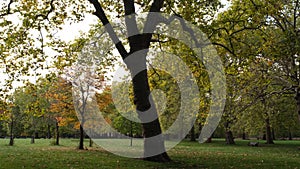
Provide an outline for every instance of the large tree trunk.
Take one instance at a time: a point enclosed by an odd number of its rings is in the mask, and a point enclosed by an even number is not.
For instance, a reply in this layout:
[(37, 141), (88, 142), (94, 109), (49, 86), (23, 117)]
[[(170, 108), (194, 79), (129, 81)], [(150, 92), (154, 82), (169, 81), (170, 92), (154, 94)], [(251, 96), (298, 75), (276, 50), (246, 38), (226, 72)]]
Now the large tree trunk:
[(268, 118), (265, 119), (266, 127), (266, 144), (274, 144), (272, 136), (272, 133), (270, 123), (270, 119)]
[(85, 149), (84, 148), (84, 131), (82, 125), (80, 125), (80, 136), (79, 147), (77, 147), (81, 150)]
[(226, 134), (226, 144), (235, 144), (234, 138), (231, 130), (227, 130), (229, 131), (226, 131), (225, 136)]
[[(129, 54), (126, 50), (124, 46), (117, 36), (115, 32), (111, 26), (106, 26), (110, 23), (101, 5), (98, 0), (89, 0), (94, 6), (96, 10), (95, 14), (101, 21), (103, 25), (105, 25), (110, 37), (114, 41), (115, 45), (123, 59), (125, 63), (131, 72), (133, 85), (134, 95), (134, 103), (138, 112), (138, 116), (142, 122), (142, 126), (144, 139), (144, 154), (145, 160), (160, 162), (166, 162), (171, 160), (165, 151), (164, 141), (162, 135), (160, 124), (158, 117), (157, 111), (155, 107), (151, 107), (150, 100), (152, 101), (152, 98), (149, 98), (150, 94), (150, 90), (148, 80), (147, 70), (146, 63), (146, 58), (150, 44), (152, 34), (139, 34), (136, 22), (135, 17), (128, 17), (125, 19), (127, 30), (129, 35), (135, 35), (128, 38), (129, 42), (130, 50)], [(133, 0), (123, 0), (125, 11), (125, 15), (135, 14), (135, 8)], [(159, 12), (163, 5), (163, 0), (154, 0), (151, 5), (150, 12)], [(127, 61), (126, 60), (130, 55), (142, 50), (144, 50), (143, 52), (139, 53), (138, 57), (134, 58), (133, 60)], [(145, 24), (152, 26), (148, 30), (154, 29), (158, 23), (156, 23), (152, 20)], [(153, 117), (156, 119), (150, 122), (149, 122), (146, 117)], [(156, 140), (148, 139), (154, 136), (158, 136)], [(157, 155), (152, 155), (156, 152), (163, 152)]]
[[(142, 123), (143, 134), (144, 140), (144, 159), (149, 161), (162, 162), (167, 162), (171, 160), (165, 150), (164, 140), (162, 136), (162, 132), (158, 116), (157, 110), (155, 106), (150, 104), (150, 102), (154, 103), (152, 98), (150, 94), (150, 90), (147, 71), (146, 60), (152, 36), (152, 34), (136, 34), (138, 29), (136, 24), (131, 24), (135, 22), (135, 18), (125, 19), (128, 33), (135, 35), (128, 38), (130, 47), (130, 51), (128, 56), (131, 57), (128, 62), (127, 56), (125, 56), (124, 61), (131, 73), (134, 95), (134, 103), (138, 112), (138, 116)], [(128, 1), (124, 0), (125, 14), (127, 15), (134, 14), (134, 6), (133, 1)], [(157, 13), (162, 5), (163, 1), (159, 1), (155, 0), (154, 3), (158, 9)], [(149, 123), (149, 119), (156, 119), (150, 122)], [(155, 141), (150, 137), (156, 137)], [(154, 7), (152, 5), (151, 9)], [(154, 25), (156, 23), (151, 23)], [(130, 55), (134, 54), (134, 56)]]
[(272, 129), (272, 139), (275, 140), (276, 140), (275, 131), (273, 127)]
[[(144, 159), (149, 161), (164, 162), (171, 161), (165, 150), (164, 140), (163, 140), (161, 127), (158, 118), (157, 109), (156, 111), (155, 105), (151, 105), (150, 102), (152, 99), (150, 95), (150, 90), (149, 86), (146, 65), (146, 60), (145, 56), (139, 56), (140, 61), (138, 62), (144, 69), (139, 73), (134, 76), (134, 74), (136, 67), (127, 64), (132, 73), (133, 77), (134, 102), (136, 106), (140, 120), (142, 121), (142, 125), (144, 140)], [(150, 122), (149, 123), (149, 118), (156, 119)], [(154, 140), (150, 138), (155, 136), (158, 137)], [(159, 154), (156, 152), (163, 152)]]
[(226, 142), (226, 144), (235, 144), (234, 138), (232, 132), (229, 127), (229, 122), (225, 122), (224, 126), (225, 128)]

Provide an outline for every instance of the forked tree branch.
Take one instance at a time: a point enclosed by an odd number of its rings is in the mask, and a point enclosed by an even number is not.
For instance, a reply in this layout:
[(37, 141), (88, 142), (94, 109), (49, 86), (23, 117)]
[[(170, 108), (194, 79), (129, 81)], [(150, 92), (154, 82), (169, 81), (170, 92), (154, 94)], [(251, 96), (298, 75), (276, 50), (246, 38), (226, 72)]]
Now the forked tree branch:
[(11, 11), (11, 6), (13, 2), (13, 0), (10, 0), (8, 6), (7, 4), (7, 9), (5, 13), (1, 14), (0, 13), (0, 17), (6, 16), (7, 15), (12, 14)]
[[(90, 4), (91, 2), (95, 8), (96, 11), (94, 13), (101, 21), (109, 35), (123, 59), (125, 59), (129, 54), (122, 43), (119, 39), (109, 21), (101, 5), (98, 0), (89, 0)], [(152, 33), (144, 33), (142, 34), (138, 34), (138, 36), (135, 36), (131, 38), (129, 38), (129, 41), (132, 52), (136, 51), (137, 50), (132, 50), (132, 46), (133, 47), (141, 41), (141, 39), (143, 40), (143, 44), (141, 45), (136, 48), (140, 50), (149, 48), (152, 36)], [(134, 2), (133, 0), (123, 0), (124, 4), (125, 12), (126, 15), (130, 15), (135, 13)], [(146, 30), (153, 30), (159, 22), (153, 22), (154, 19), (150, 13), (147, 18), (146, 24), (145, 24), (144, 32), (148, 32)], [(163, 5), (164, 0), (154, 0), (150, 8), (150, 12), (159, 12)], [(126, 20), (129, 21), (127, 27), (127, 29), (129, 25), (132, 29), (128, 29), (130, 37), (130, 34), (137, 35), (137, 31), (138, 31), (135, 19), (135, 17), (133, 17), (133, 19)]]

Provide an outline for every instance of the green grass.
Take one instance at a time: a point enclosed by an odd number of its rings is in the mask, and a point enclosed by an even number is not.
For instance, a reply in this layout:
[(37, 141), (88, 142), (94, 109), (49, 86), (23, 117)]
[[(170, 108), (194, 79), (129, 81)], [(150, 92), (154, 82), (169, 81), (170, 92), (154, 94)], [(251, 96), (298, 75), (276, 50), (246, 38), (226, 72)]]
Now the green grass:
[(70, 139), (61, 139), (61, 146), (54, 146), (50, 143), (54, 140), (37, 139), (35, 144), (30, 144), (30, 139), (15, 139), (15, 146), (8, 146), (9, 139), (0, 139), (0, 168), (8, 169), (15, 168), (66, 168), (103, 169), (107, 168), (116, 169), (129, 169), (140, 168), (145, 169), (176, 168), (181, 169), (185, 168), (189, 169), (208, 168), (294, 168), (292, 169), (300, 168), (300, 141), (275, 141), (276, 145), (266, 145), (261, 142), (259, 147), (251, 147), (247, 146), (248, 141), (243, 141), (239, 140), (236, 145), (226, 145), (223, 140), (215, 140), (213, 143), (207, 144), (192, 143), (187, 141), (182, 142), (173, 149), (168, 152), (174, 162), (162, 164), (127, 158), (117, 156), (107, 152), (100, 148), (89, 148), (89, 150), (76, 150), (78, 140)]

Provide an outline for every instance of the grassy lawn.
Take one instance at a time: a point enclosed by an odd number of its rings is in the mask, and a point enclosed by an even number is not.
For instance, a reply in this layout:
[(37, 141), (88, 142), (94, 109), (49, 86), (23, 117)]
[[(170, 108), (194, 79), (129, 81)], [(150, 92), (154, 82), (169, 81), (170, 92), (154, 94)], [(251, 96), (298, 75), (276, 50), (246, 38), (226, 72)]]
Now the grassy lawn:
[(237, 141), (237, 145), (226, 145), (223, 140), (214, 140), (213, 143), (207, 144), (192, 143), (187, 141), (182, 142), (173, 149), (168, 152), (174, 162), (162, 164), (121, 157), (109, 153), (98, 147), (80, 151), (76, 149), (78, 140), (70, 139), (61, 139), (61, 146), (55, 146), (51, 145), (51, 140), (37, 139), (35, 144), (30, 144), (30, 139), (16, 139), (13, 147), (7, 145), (10, 140), (4, 139), (0, 139), (0, 168), (8, 169), (13, 168), (66, 168), (103, 169), (107, 168), (116, 169), (127, 169), (140, 168), (144, 169), (177, 168), (179, 169), (218, 168), (294, 168), (292, 169), (300, 168), (300, 141), (275, 141), (275, 145), (266, 145), (261, 142), (259, 147), (253, 147), (247, 146), (248, 141)]

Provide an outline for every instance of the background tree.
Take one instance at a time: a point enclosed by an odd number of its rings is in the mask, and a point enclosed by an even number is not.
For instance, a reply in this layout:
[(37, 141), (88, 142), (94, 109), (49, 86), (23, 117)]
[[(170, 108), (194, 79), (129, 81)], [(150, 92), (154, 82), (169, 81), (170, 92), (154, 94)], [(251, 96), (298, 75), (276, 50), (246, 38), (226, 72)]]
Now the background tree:
[(77, 121), (77, 117), (75, 111), (72, 98), (72, 86), (70, 83), (63, 79), (59, 77), (59, 78), (55, 79), (52, 81), (52, 85), (47, 92), (47, 96), (50, 103), (50, 114), (51, 118), (55, 120), (56, 132), (56, 140), (55, 144), (59, 146), (59, 127), (71, 124), (74, 126)]

